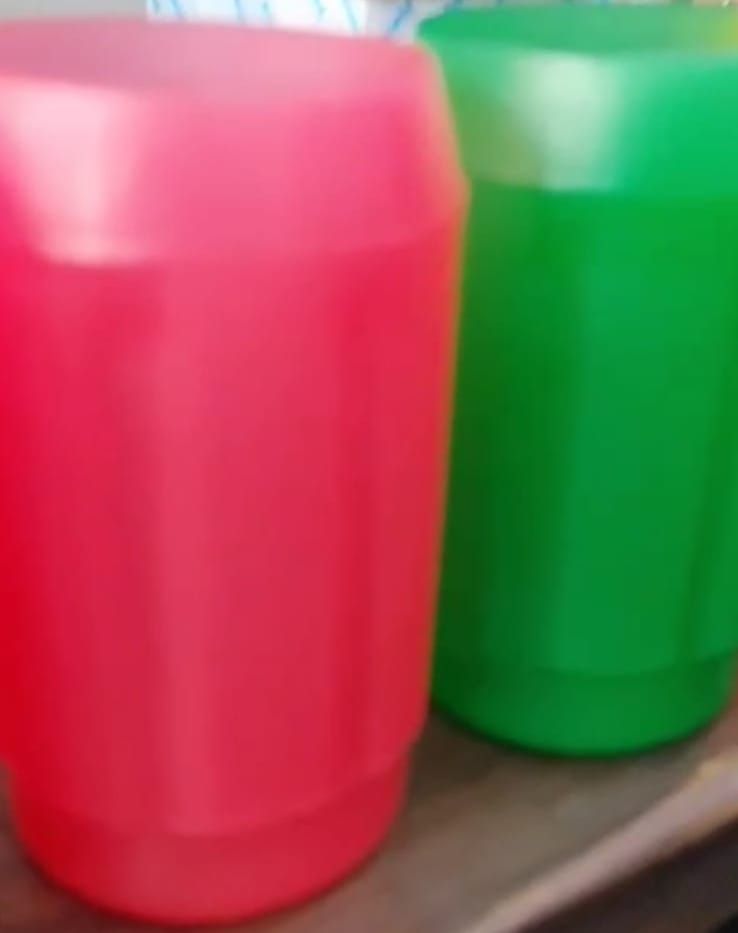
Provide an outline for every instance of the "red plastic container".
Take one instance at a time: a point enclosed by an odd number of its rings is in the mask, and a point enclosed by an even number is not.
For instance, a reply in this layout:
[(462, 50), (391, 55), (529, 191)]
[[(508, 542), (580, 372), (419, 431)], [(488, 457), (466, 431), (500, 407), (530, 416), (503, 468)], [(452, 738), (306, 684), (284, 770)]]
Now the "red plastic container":
[(121, 23), (10, 26), (0, 30), (0, 181), (20, 221), (0, 227), (3, 392), (14, 431), (5, 464), (24, 609), (16, 620), (18, 681), (13, 688), (17, 724), (10, 753), (14, 806), (21, 837), (32, 857), (58, 882), (103, 907), (149, 919), (190, 922), (236, 919), (313, 895), (359, 864), (384, 837), (403, 797), (409, 753), (424, 718), (444, 481), (463, 186), (435, 68), (421, 51), (377, 42), (212, 28)]

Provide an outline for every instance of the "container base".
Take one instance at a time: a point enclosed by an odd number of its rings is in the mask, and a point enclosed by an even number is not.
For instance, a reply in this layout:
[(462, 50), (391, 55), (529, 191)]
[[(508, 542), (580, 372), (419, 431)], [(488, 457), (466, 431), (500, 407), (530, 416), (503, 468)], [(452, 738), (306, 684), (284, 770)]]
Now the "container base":
[(570, 756), (599, 757), (629, 754), (684, 738), (710, 722), (730, 700), (736, 663), (732, 656), (688, 667), (632, 676), (595, 677), (546, 671), (485, 666), (483, 675), (470, 664), (456, 663), (446, 657), (437, 666), (434, 678), (434, 699), (438, 707), (459, 722), (491, 738), (541, 752)]
[(184, 924), (230, 923), (298, 903), (326, 890), (360, 865), (377, 847), (388, 832), (403, 799), (409, 762), (404, 758), (388, 770), (319, 810), (276, 825), (262, 826), (233, 835), (211, 836), (151, 832), (147, 836), (122, 834), (103, 825), (26, 799), (17, 788), (14, 797), (14, 812), (18, 833), (30, 857), (54, 882), (97, 907), (127, 917), (159, 923)]

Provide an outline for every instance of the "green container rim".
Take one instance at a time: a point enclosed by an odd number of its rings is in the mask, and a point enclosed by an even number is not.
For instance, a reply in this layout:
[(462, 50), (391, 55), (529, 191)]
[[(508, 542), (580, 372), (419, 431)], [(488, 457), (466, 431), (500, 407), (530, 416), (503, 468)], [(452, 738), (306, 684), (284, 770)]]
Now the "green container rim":
[(586, 5), (529, 5), (514, 7), (453, 10), (426, 20), (420, 27), (420, 36), (428, 41), (460, 42), (585, 56), (632, 59), (648, 57), (660, 60), (667, 58), (713, 58), (718, 54), (726, 67), (738, 65), (738, 10), (727, 7), (705, 7), (673, 4), (635, 6), (614, 4), (606, 6)]
[(597, 191), (683, 197), (738, 197), (738, 9), (682, 6), (574, 6), (530, 6), (452, 11), (424, 22), (419, 35), (441, 58), (452, 99), (465, 166), (471, 178), (539, 189)]

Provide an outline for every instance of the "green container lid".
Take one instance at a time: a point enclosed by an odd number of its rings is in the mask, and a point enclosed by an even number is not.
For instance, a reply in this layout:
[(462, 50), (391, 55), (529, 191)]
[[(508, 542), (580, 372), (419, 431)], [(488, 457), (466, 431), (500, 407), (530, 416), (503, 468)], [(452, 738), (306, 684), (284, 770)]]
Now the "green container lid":
[(683, 737), (711, 719), (729, 699), (738, 644), (738, 11), (687, 7), (560, 7), (491, 9), (448, 14), (425, 24), (420, 34), (441, 58), (455, 112), (462, 154), (472, 184), (449, 507), (434, 689), (437, 704), (479, 731), (526, 746), (569, 754), (616, 754)]

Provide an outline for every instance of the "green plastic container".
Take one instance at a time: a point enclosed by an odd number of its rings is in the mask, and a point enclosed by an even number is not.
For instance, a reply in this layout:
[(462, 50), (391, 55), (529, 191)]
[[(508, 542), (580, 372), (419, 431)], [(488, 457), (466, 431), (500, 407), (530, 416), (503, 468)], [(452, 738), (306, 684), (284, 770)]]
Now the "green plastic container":
[(707, 723), (729, 700), (738, 636), (738, 11), (681, 7), (561, 7), (473, 10), (426, 22), (421, 35), (439, 56), (446, 73), (473, 198), (468, 244), (448, 524), (434, 688), (437, 705), (476, 730), (524, 746), (563, 754), (618, 754), (677, 739)]

